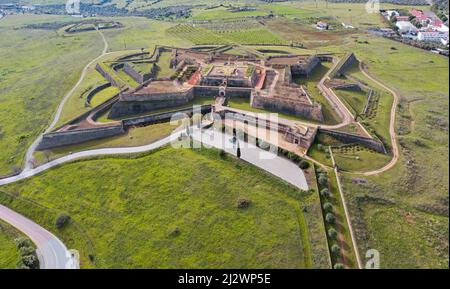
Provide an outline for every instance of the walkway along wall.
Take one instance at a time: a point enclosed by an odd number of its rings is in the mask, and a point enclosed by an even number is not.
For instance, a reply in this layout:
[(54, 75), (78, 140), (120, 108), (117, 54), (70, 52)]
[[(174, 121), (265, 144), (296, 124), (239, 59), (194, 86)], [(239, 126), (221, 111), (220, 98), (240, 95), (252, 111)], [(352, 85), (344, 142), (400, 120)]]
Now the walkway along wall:
[(95, 67), (96, 70), (107, 80), (112, 84), (110, 85), (112, 85), (116, 87), (120, 87), (121, 85), (99, 64), (97, 63)]
[[(98, 127), (86, 129), (80, 129), (64, 131), (58, 131), (45, 134), (42, 140), (36, 150), (45, 150), (70, 145), (77, 144), (93, 140), (101, 139), (119, 135), (126, 133), (128, 128), (136, 126), (146, 126), (152, 124), (169, 121), (177, 114), (181, 118), (186, 115), (190, 117), (193, 115), (193, 111), (192, 107), (187, 109), (176, 110), (169, 112), (145, 116), (126, 119), (119, 122), (117, 124), (105, 127)], [(211, 113), (212, 109), (212, 105), (201, 105), (200, 110), (201, 114)]]
[(364, 137), (357, 135), (343, 132), (325, 129), (319, 127), (319, 132), (329, 135), (344, 143), (356, 143), (372, 149), (378, 152), (385, 154), (387, 154), (387, 153), (386, 149), (381, 141), (370, 138)]
[(43, 137), (36, 150), (43, 150), (55, 148), (69, 145), (82, 143), (85, 142), (109, 137), (124, 134), (125, 130), (122, 123), (118, 125), (98, 128), (86, 129), (81, 129), (70, 131), (54, 132), (46, 134)]
[(316, 103), (311, 104), (295, 102), (288, 99), (269, 97), (260, 96), (255, 93), (252, 98), (251, 107), (259, 108), (267, 110), (276, 111), (318, 121), (323, 121), (322, 108), (320, 104)]
[[(152, 124), (170, 121), (177, 114), (181, 119), (185, 115), (191, 117), (193, 114), (193, 108), (188, 108), (186, 109), (175, 110), (168, 112), (139, 117), (124, 119), (122, 123), (125, 129), (134, 126), (144, 126)], [(200, 114), (206, 114), (212, 112), (212, 105), (201, 105), (200, 108)]]
[(92, 99), (94, 95), (101, 91), (102, 90), (107, 88), (111, 86), (111, 84), (112, 83), (108, 82), (107, 83), (100, 85), (92, 89), (88, 94), (86, 98), (86, 100), (85, 104), (88, 106), (89, 106)]
[(352, 53), (348, 53), (343, 57), (345, 58), (340, 59), (338, 64), (335, 68), (330, 74), (330, 78), (339, 77), (341, 77), (345, 71), (347, 69), (353, 64), (357, 61), (356, 56)]
[[(196, 97), (210, 97), (212, 99), (219, 94), (219, 87), (199, 86), (195, 86), (185, 91), (179, 92), (156, 93), (148, 94), (123, 93), (117, 102), (113, 105), (108, 118), (116, 118), (133, 115), (140, 113), (150, 112), (155, 110), (180, 106), (186, 105)], [(250, 98), (251, 92), (251, 88), (244, 88), (226, 87), (226, 93), (227, 97), (241, 97)]]

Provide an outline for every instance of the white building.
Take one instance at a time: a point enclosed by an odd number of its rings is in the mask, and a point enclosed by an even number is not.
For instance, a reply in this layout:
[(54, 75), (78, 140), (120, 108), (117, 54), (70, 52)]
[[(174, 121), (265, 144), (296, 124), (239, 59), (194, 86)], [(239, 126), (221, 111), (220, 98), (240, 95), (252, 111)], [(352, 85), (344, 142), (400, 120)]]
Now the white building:
[(442, 38), (443, 39), (448, 39), (448, 32), (432, 31), (419, 31), (417, 36), (417, 40), (422, 41), (436, 42), (440, 42)]
[(399, 12), (395, 10), (387, 10), (386, 13), (388, 19), (390, 20), (394, 17), (400, 16)]
[(409, 34), (413, 33), (413, 34), (417, 32), (417, 29), (413, 24), (408, 21), (397, 21), (395, 25), (398, 27), (398, 31), (403, 34)]

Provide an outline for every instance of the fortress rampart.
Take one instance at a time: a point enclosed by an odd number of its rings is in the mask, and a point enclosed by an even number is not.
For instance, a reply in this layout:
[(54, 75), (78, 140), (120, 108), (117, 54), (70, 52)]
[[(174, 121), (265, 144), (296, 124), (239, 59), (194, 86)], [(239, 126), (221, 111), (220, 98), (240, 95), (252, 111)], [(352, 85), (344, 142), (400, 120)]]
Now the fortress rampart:
[(344, 73), (346, 69), (347, 69), (357, 61), (356, 56), (352, 53), (347, 53), (339, 62), (337, 66), (335, 68), (330, 74), (330, 78), (337, 77), (341, 77)]
[[(185, 91), (177, 92), (152, 93), (146, 94), (125, 93), (120, 96), (119, 101), (112, 106), (109, 116), (111, 118), (116, 118), (139, 113), (150, 112), (154, 110), (168, 108), (185, 105), (194, 99), (194, 97), (209, 97), (212, 99), (219, 94), (219, 87), (209, 86), (195, 86)], [(227, 97), (239, 97), (250, 98), (251, 92), (251, 88), (227, 87), (226, 91)]]
[(319, 127), (319, 132), (326, 134), (333, 137), (342, 142), (347, 144), (352, 143), (356, 143), (372, 149), (378, 152), (386, 154), (387, 153), (386, 149), (381, 141), (374, 139), (353, 134), (337, 131), (333, 130), (323, 129)]
[(121, 84), (116, 81), (101, 65), (97, 63), (95, 67), (96, 70), (112, 85), (116, 87), (121, 87)]
[(135, 70), (134, 69), (132, 66), (127, 63), (125, 63), (123, 67), (123, 71), (127, 74), (137, 82), (139, 83), (143, 83), (145, 79), (144, 80), (144, 75), (146, 74), (142, 74), (142, 75)]
[[(124, 127), (127, 128), (133, 126), (144, 126), (157, 123), (170, 121), (174, 116), (179, 114), (180, 118), (184, 115), (191, 117), (194, 113), (192, 108), (185, 108), (187, 109), (176, 110), (168, 112), (139, 117), (124, 119), (122, 122)], [(212, 105), (201, 105), (199, 111), (202, 114), (210, 113), (212, 110)]]
[(75, 144), (86, 142), (88, 141), (100, 139), (118, 135), (124, 134), (125, 130), (122, 124), (112, 126), (87, 129), (79, 129), (71, 131), (54, 132), (45, 134), (42, 139), (37, 148), (37, 150), (43, 150)]
[(316, 56), (314, 55), (310, 57), (303, 63), (295, 64), (294, 63), (291, 67), (291, 71), (292, 75), (297, 76), (304, 76), (302, 75), (308, 76), (320, 63), (320, 59)]
[(317, 103), (309, 104), (307, 103), (294, 101), (284, 98), (265, 97), (257, 94), (253, 94), (252, 101), (251, 105), (254, 107), (274, 111), (278, 111), (280, 112), (310, 119), (317, 121), (323, 121), (322, 109), (321, 105)]
[(86, 102), (84, 103), (89, 106), (92, 99), (95, 95), (96, 94), (102, 90), (107, 88), (111, 86), (111, 84), (112, 83), (108, 82), (107, 83), (100, 85), (92, 89), (88, 94), (86, 98)]
[[(119, 135), (126, 133), (128, 128), (138, 126), (143, 126), (163, 122), (170, 121), (174, 115), (179, 115), (180, 118), (186, 115), (189, 117), (193, 115), (193, 108), (185, 108), (187, 109), (176, 110), (168, 112), (145, 116), (125, 119), (111, 126), (98, 127), (86, 129), (79, 129), (63, 131), (58, 131), (45, 134), (42, 139), (37, 148), (37, 150), (45, 150), (70, 145), (77, 144), (93, 140), (101, 139)], [(199, 111), (202, 115), (212, 111), (212, 105), (201, 105)]]

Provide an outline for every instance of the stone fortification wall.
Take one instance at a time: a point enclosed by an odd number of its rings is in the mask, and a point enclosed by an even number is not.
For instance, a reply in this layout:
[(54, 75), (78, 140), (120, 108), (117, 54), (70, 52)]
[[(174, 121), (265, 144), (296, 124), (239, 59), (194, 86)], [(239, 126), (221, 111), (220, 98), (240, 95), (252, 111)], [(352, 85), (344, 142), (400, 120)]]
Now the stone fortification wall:
[(144, 82), (144, 75), (142, 75), (135, 70), (134, 69), (134, 68), (127, 63), (125, 63), (123, 67), (123, 71), (127, 74), (137, 82), (140, 83), (140, 84)]
[(265, 97), (255, 94), (253, 96), (251, 105), (254, 107), (268, 110), (280, 112), (310, 119), (317, 121), (323, 121), (323, 117), (321, 105), (316, 103), (312, 104), (301, 103), (287, 99), (275, 98), (269, 97)]
[[(180, 116), (185, 115), (192, 116), (193, 112), (193, 108), (188, 108), (186, 109), (176, 110), (164, 113), (155, 114), (146, 116), (124, 119), (122, 122), (125, 129), (132, 126), (144, 126), (157, 123), (170, 121), (176, 115)], [(212, 109), (212, 105), (202, 105), (199, 110), (201, 114), (211, 113)]]
[(286, 85), (290, 85), (292, 82), (292, 72), (290, 67), (285, 67), (284, 70), (284, 84)]
[(233, 119), (250, 125), (272, 130), (276, 130), (280, 133), (284, 134), (285, 139), (289, 142), (294, 143), (308, 150), (312, 143), (316, 134), (317, 130), (313, 128), (308, 129), (305, 134), (299, 133), (296, 128), (280, 122), (275, 123), (268, 119), (260, 118), (256, 115), (251, 113), (247, 114), (236, 113), (236, 112), (226, 109), (219, 112), (222, 118)]
[[(43, 138), (38, 146), (37, 150), (45, 150), (70, 145), (77, 144), (89, 141), (120, 135), (125, 133), (129, 127), (138, 126), (144, 126), (156, 123), (170, 121), (177, 114), (181, 117), (184, 115), (192, 116), (193, 112), (193, 108), (187, 108), (189, 109), (176, 110), (169, 112), (145, 116), (126, 119), (115, 125), (104, 127), (85, 129), (81, 129), (64, 131), (48, 133), (43, 136)], [(202, 115), (212, 111), (212, 105), (202, 105), (199, 110)]]
[(117, 118), (130, 115), (154, 111), (155, 110), (179, 106), (185, 105), (193, 99), (193, 95), (192, 90), (188, 90), (188, 91), (184, 93), (166, 94), (159, 94), (154, 96), (150, 96), (154, 99), (144, 101), (140, 100), (130, 101), (118, 101), (113, 105), (109, 114), (109, 118)]
[(121, 87), (121, 84), (114, 79), (101, 65), (97, 63), (96, 67), (95, 68), (107, 81), (111, 83), (111, 85), (115, 86), (116, 87)]
[(45, 134), (42, 139), (37, 148), (37, 150), (44, 150), (75, 144), (86, 142), (91, 140), (95, 140), (109, 137), (124, 134), (125, 130), (122, 124), (117, 124), (119, 125), (104, 127), (88, 129), (82, 129), (70, 131), (56, 132)]
[[(218, 95), (219, 95), (219, 87), (211, 86), (197, 86), (193, 88), (194, 92), (194, 96), (199, 97), (214, 97)], [(252, 89), (250, 88), (234, 87), (227, 87), (225, 91), (226, 93), (226, 97), (231, 97), (250, 98), (251, 96)]]
[(91, 101), (95, 94), (96, 94), (102, 90), (107, 88), (111, 86), (111, 84), (112, 83), (108, 82), (107, 83), (100, 85), (92, 89), (88, 94), (86, 98), (86, 100), (85, 104), (88, 106), (89, 106)]
[(224, 79), (226, 79), (228, 88), (229, 87), (251, 87), (252, 85), (251, 79), (249, 78), (234, 77), (228, 76), (209, 75), (207, 76), (202, 76), (200, 80), (200, 84), (204, 86), (220, 86), (222, 83)]
[[(122, 94), (118, 102), (113, 105), (110, 112), (109, 117), (114, 118), (141, 113), (155, 111), (153, 110), (168, 108), (185, 105), (194, 99), (194, 97), (209, 97), (213, 98), (219, 94), (219, 87), (211, 86), (196, 86), (184, 92), (162, 93), (157, 93), (145, 95), (126, 94)], [(227, 87), (226, 92), (226, 97), (237, 97), (250, 98), (251, 94), (251, 89), (247, 88)]]
[(312, 71), (320, 64), (320, 59), (316, 56), (315, 55), (308, 58), (305, 63), (291, 65), (291, 73), (294, 75), (302, 75), (309, 76)]
[(343, 76), (343, 75), (346, 70), (347, 69), (357, 61), (357, 60), (356, 56), (352, 53), (348, 53), (341, 59), (335, 68), (330, 74), (330, 78)]
[(378, 152), (386, 154), (387, 153), (386, 149), (381, 141), (374, 139), (353, 134), (337, 131), (319, 128), (319, 132), (329, 135), (344, 143), (356, 143), (372, 149)]

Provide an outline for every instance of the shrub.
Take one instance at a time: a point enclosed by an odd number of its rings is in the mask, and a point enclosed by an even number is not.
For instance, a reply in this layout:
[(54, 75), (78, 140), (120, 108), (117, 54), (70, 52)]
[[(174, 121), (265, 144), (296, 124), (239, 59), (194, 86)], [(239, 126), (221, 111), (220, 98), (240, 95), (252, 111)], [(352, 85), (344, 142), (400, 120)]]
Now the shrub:
[(305, 161), (306, 160), (301, 160), (299, 163), (299, 165), (300, 169), (304, 170), (309, 168), (310, 165), (309, 162)]
[(244, 199), (238, 199), (237, 203), (237, 207), (241, 209), (244, 208), (248, 208), (250, 206), (251, 202), (250, 200)]
[(329, 212), (330, 211), (331, 211), (333, 207), (331, 203), (330, 202), (326, 202), (325, 204), (324, 202), (323, 208), (324, 210)]
[(35, 250), (34, 247), (21, 247), (20, 250), (20, 254), (23, 256), (33, 255), (35, 254)]
[(226, 152), (224, 150), (220, 150), (219, 153), (220, 158), (224, 159), (226, 156)]
[(337, 244), (333, 244), (331, 247), (331, 252), (335, 255), (339, 255), (340, 253), (340, 248)]
[(333, 216), (335, 215), (331, 213), (327, 213), (325, 218), (327, 222), (327, 223), (332, 224), (334, 224), (336, 220), (335, 216)]
[(20, 249), (24, 247), (33, 247), (33, 243), (29, 239), (24, 237), (20, 237), (20, 238), (15, 239), (16, 246)]
[(345, 268), (343, 264), (341, 263), (337, 263), (332, 267), (335, 269), (344, 269)]
[(55, 225), (57, 229), (61, 229), (68, 225), (70, 223), (71, 219), (71, 218), (68, 214), (64, 213), (61, 213), (57, 218), (55, 222)]
[(173, 237), (179, 236), (181, 233), (180, 229), (177, 227), (173, 228), (170, 232), (169, 235)]
[(321, 186), (327, 186), (328, 180), (327, 176), (324, 174), (320, 174), (318, 178), (318, 181)]
[(328, 189), (326, 188), (325, 188), (320, 191), (320, 195), (325, 198), (330, 197), (330, 193)]
[(18, 267), (33, 269), (37, 269), (39, 265), (39, 263), (37, 257), (34, 255), (28, 255), (22, 257), (21, 262), (23, 265)]
[(335, 239), (337, 236), (337, 232), (334, 228), (330, 228), (328, 231), (328, 237), (332, 239)]

